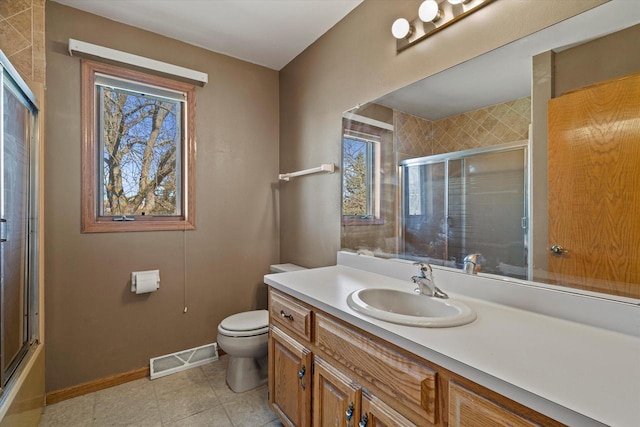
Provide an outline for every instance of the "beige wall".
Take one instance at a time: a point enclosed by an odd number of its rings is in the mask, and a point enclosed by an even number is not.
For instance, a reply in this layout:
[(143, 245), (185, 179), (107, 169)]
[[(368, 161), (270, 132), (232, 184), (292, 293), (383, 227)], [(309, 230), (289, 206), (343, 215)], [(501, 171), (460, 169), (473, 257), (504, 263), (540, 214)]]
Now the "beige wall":
[(640, 68), (640, 55), (638, 55), (638, 42), (640, 38), (640, 24), (634, 26), (563, 51), (556, 53), (554, 57), (555, 96), (559, 96), (568, 91), (637, 72)]
[[(342, 111), (375, 98), (483, 53), (600, 4), (607, 0), (536, 0), (496, 1), (455, 25), (400, 53), (396, 53), (394, 40), (389, 29), (394, 19), (402, 16), (412, 19), (417, 16), (419, 0), (367, 0), (362, 4), (280, 72), (280, 169), (295, 170), (329, 162), (340, 163), (340, 127)], [(320, 266), (334, 264), (340, 244), (340, 174), (316, 175), (300, 179), (281, 187), (281, 261), (298, 263), (307, 266)]]
[[(279, 257), (277, 181), (279, 133), (278, 100), (278, 72), (214, 53), (54, 3), (46, 2), (47, 103), (46, 202), (47, 207), (46, 228), (47, 391), (53, 391), (148, 365), (149, 358), (216, 341), (218, 323), (226, 316), (240, 311), (266, 307), (266, 292), (262, 277)], [(196, 90), (197, 104), (197, 230), (188, 232), (153, 232), (80, 234), (80, 59), (67, 53), (68, 38), (74, 38), (209, 73), (209, 85)], [(148, 295), (133, 295), (129, 283), (131, 271), (160, 269), (161, 282), (159, 291)], [(188, 312), (184, 315), (185, 297)]]

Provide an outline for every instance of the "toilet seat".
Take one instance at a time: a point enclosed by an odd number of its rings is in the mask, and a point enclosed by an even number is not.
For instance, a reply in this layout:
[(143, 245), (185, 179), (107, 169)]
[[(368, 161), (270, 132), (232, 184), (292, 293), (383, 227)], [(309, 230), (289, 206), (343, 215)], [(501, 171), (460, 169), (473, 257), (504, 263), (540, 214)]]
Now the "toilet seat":
[(255, 310), (253, 311), (243, 312), (232, 315), (223, 320), (218, 327), (218, 332), (223, 335), (231, 337), (249, 337), (268, 333), (269, 329), (269, 314), (268, 310)]

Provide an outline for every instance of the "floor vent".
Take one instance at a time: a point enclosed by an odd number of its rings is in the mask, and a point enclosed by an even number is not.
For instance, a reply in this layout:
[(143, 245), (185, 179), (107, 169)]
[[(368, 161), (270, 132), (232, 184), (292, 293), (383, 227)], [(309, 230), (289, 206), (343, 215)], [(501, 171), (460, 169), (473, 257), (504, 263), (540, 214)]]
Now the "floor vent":
[(192, 368), (218, 360), (217, 343), (213, 343), (202, 346), (150, 359), (150, 378), (154, 379)]

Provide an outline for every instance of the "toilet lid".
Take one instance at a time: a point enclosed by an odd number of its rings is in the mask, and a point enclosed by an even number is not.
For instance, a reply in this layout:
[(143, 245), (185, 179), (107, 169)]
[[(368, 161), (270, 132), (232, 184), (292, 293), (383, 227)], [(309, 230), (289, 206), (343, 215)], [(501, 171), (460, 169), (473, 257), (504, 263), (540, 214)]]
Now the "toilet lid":
[(222, 328), (228, 331), (252, 331), (268, 327), (269, 321), (269, 314), (268, 310), (257, 310), (253, 311), (243, 312), (232, 315), (224, 319), (220, 324)]

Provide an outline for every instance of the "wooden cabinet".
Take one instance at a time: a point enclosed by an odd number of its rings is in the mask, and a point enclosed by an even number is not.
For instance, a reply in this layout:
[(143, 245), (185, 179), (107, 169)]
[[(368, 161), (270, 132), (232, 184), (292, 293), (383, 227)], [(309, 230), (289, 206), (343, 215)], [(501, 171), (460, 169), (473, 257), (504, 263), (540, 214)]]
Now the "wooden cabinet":
[(361, 421), (362, 427), (415, 427), (415, 424), (403, 416), (381, 400), (374, 396), (364, 392), (362, 396), (362, 410)]
[(451, 380), (449, 384), (449, 427), (506, 427), (561, 426), (561, 424), (512, 401), (494, 393), (496, 400), (492, 400)]
[(563, 426), (557, 422), (509, 399), (339, 320), (277, 291), (269, 290), (270, 321), (269, 356), (269, 400), (272, 408), (286, 426), (308, 427), (410, 427), (453, 426), (477, 427), (500, 426)]
[(357, 383), (321, 358), (316, 356), (314, 361), (313, 416), (313, 427), (351, 427), (355, 426), (364, 427), (415, 427), (416, 425), (407, 419), (384, 402), (366, 390), (362, 389), (361, 385)]
[(333, 362), (349, 372), (351, 377), (356, 379), (370, 392), (392, 404), (416, 425), (429, 426), (436, 424), (437, 412), (436, 386), (437, 382), (437, 375), (436, 371), (413, 359), (342, 324), (333, 320), (325, 315), (317, 313), (315, 317), (315, 349), (330, 356)]
[(286, 426), (293, 427), (309, 426), (311, 411), (311, 380), (312, 358), (310, 350), (289, 336), (277, 327), (272, 325), (270, 329), (269, 346), (269, 402), (272, 408)]
[(308, 308), (279, 293), (270, 292), (269, 297), (269, 308), (271, 321), (278, 324), (288, 331), (299, 337), (305, 342), (310, 342), (311, 338), (311, 315), (312, 311)]
[(350, 427), (357, 424), (360, 414), (361, 386), (339, 371), (321, 358), (316, 356), (314, 362), (313, 391), (313, 427)]

